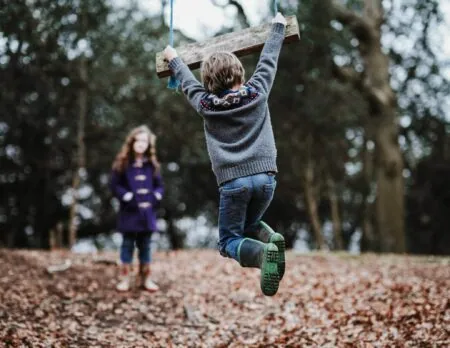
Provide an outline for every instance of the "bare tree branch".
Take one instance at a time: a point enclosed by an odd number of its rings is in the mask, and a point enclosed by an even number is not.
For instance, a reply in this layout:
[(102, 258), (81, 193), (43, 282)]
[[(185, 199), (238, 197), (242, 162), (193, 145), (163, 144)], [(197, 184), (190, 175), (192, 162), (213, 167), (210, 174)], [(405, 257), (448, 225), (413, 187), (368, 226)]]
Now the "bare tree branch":
[(383, 13), (382, 2), (379, 0), (365, 0), (364, 17), (364, 19), (370, 23), (370, 21), (373, 27), (379, 28), (381, 25), (383, 21)]
[(223, 5), (219, 4), (217, 0), (212, 0), (212, 2), (215, 6), (219, 7), (224, 8), (230, 5), (235, 6), (238, 12), (238, 17), (239, 21), (243, 28), (251, 26), (250, 25), (250, 24), (243, 8), (241, 4), (236, 0), (228, 0), (228, 3)]
[(347, 26), (359, 40), (365, 42), (369, 42), (373, 40), (376, 36), (374, 29), (369, 20), (359, 15), (343, 6), (335, 1), (333, 1), (332, 4), (336, 20)]

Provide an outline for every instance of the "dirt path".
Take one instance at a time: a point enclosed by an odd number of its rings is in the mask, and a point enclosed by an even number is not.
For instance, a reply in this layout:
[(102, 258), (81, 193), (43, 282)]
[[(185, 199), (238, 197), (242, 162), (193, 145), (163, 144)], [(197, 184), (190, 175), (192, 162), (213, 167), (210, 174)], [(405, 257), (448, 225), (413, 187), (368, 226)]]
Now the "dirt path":
[[(150, 294), (136, 290), (125, 295), (114, 292), (115, 265), (96, 263), (93, 256), (78, 255), (62, 252), (14, 251), (0, 250), (0, 347), (283, 347), (445, 347), (450, 345), (450, 265), (447, 259), (436, 259), (367, 255), (360, 257), (333, 255), (314, 255), (300, 256), (289, 253), (287, 273), (276, 296), (269, 298), (260, 295), (258, 270), (242, 268), (233, 261), (222, 258), (217, 252), (205, 250), (155, 254), (153, 266), (154, 279), (161, 287), (161, 292)], [(45, 270), (49, 265), (62, 263), (69, 258), (73, 265), (66, 271), (50, 274)], [(115, 260), (116, 254), (105, 254), (106, 259)]]

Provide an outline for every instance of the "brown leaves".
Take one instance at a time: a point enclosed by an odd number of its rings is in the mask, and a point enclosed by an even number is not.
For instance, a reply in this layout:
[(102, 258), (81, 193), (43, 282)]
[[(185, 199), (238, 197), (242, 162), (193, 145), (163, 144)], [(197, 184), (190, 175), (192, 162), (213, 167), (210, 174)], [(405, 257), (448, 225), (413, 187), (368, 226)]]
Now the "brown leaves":
[[(241, 347), (285, 346), (308, 347), (443, 347), (450, 345), (450, 268), (447, 262), (422, 262), (422, 258), (366, 255), (359, 257), (347, 257), (334, 255), (297, 256), (289, 253), (287, 272), (277, 295), (271, 298), (263, 296), (259, 289), (259, 271), (255, 269), (241, 268), (235, 261), (223, 258), (214, 251), (184, 251), (170, 254), (156, 253), (152, 268), (154, 279), (161, 287), (161, 292), (150, 294), (136, 289), (126, 294), (119, 294), (114, 289), (116, 273), (115, 262), (116, 254), (104, 255), (105, 262), (98, 262), (98, 258), (61, 252), (12, 251), (0, 250), (0, 343), (14, 347), (78, 346), (101, 347)], [(69, 259), (71, 267), (56, 273), (47, 273), (48, 266), (66, 264)]]

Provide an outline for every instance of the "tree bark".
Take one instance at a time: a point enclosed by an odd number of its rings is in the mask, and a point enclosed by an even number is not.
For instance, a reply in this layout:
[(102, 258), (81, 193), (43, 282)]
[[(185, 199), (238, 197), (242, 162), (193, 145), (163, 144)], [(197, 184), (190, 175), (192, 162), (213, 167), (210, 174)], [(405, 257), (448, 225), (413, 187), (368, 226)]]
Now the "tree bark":
[(168, 236), (171, 246), (172, 250), (178, 250), (183, 248), (184, 246), (184, 240), (183, 236), (178, 233), (178, 230), (176, 226), (175, 227), (174, 218), (172, 212), (170, 209), (166, 209), (166, 213), (165, 218), (167, 222), (168, 226), (167, 227), (167, 232)]
[(6, 247), (9, 248), (13, 248), (15, 245), (15, 234), (18, 232), (14, 233), (15, 230), (11, 228), (8, 233), (7, 235), (6, 242)]
[[(375, 233), (372, 221), (372, 205), (370, 201), (371, 188), (371, 184), (373, 180), (373, 157), (371, 152), (368, 148), (368, 142), (371, 137), (366, 137), (364, 141), (364, 146), (362, 155), (363, 167), (363, 179), (362, 202), (362, 218), (361, 222), (362, 226), (362, 234), (360, 246), (361, 251), (375, 250), (379, 250), (379, 239)], [(366, 133), (368, 128), (366, 127)]]
[(406, 252), (404, 224), (404, 187), (403, 172), (404, 164), (398, 140), (398, 131), (396, 115), (396, 97), (390, 85), (389, 72), (389, 58), (382, 52), (381, 41), (381, 26), (383, 19), (382, 0), (365, 0), (363, 17), (334, 2), (334, 7), (336, 18), (350, 29), (359, 41), (359, 49), (364, 65), (361, 84), (370, 106), (370, 114), (374, 128), (375, 151), (376, 155), (375, 170), (377, 186), (376, 209), (376, 225), (377, 233), (380, 237), (380, 251), (389, 252)]
[(327, 249), (324, 240), (322, 233), (322, 228), (319, 217), (318, 212), (318, 206), (315, 193), (314, 186), (314, 171), (313, 164), (310, 151), (312, 146), (312, 138), (310, 134), (307, 140), (308, 148), (309, 148), (306, 162), (304, 168), (304, 187), (305, 197), (308, 213), (310, 218), (311, 224), (315, 238), (316, 243), (319, 250), (323, 249)]
[[(380, 250), (386, 252), (406, 252), (404, 224), (404, 194), (403, 165), (403, 160), (397, 139), (398, 132), (397, 125), (392, 122), (392, 119), (387, 118), (379, 120), (382, 124), (378, 126), (376, 137), (377, 144), (376, 153), (377, 158), (376, 165), (377, 189), (376, 206), (376, 222), (377, 232), (380, 237)], [(393, 110), (386, 110), (386, 114), (393, 113)]]
[(335, 249), (341, 250), (344, 249), (344, 244), (342, 236), (341, 220), (339, 210), (339, 205), (338, 196), (336, 193), (336, 186), (333, 178), (328, 174), (327, 180), (328, 196), (330, 205), (332, 221)]
[(51, 230), (50, 228), (49, 236), (49, 240), (50, 250), (53, 250), (62, 248), (63, 244), (62, 237), (63, 237), (62, 232), (63, 234), (63, 226), (61, 222), (58, 222)]
[(81, 82), (78, 101), (78, 116), (77, 139), (77, 146), (76, 167), (73, 176), (71, 192), (72, 190), (72, 199), (69, 218), (69, 234), (68, 243), (70, 248), (75, 244), (77, 236), (78, 225), (77, 218), (78, 195), (81, 179), (81, 172), (85, 167), (85, 146), (84, 137), (87, 108), (87, 71), (86, 58), (81, 55), (79, 63), (79, 75)]

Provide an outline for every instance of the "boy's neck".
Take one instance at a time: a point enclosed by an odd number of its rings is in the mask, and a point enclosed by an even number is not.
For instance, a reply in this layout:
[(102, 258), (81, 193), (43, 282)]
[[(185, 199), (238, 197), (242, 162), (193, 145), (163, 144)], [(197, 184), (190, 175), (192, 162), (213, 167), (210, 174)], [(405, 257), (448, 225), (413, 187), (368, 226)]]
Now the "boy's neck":
[(217, 94), (220, 96), (221, 96), (225, 95), (231, 92), (237, 91), (244, 85), (242, 84), (237, 84), (235, 85), (229, 89), (221, 91), (221, 92)]
[(237, 84), (235, 85), (229, 89), (221, 91), (222, 92), (217, 93), (218, 96), (223, 96), (231, 92), (234, 92), (239, 90), (243, 85), (244, 84)]

